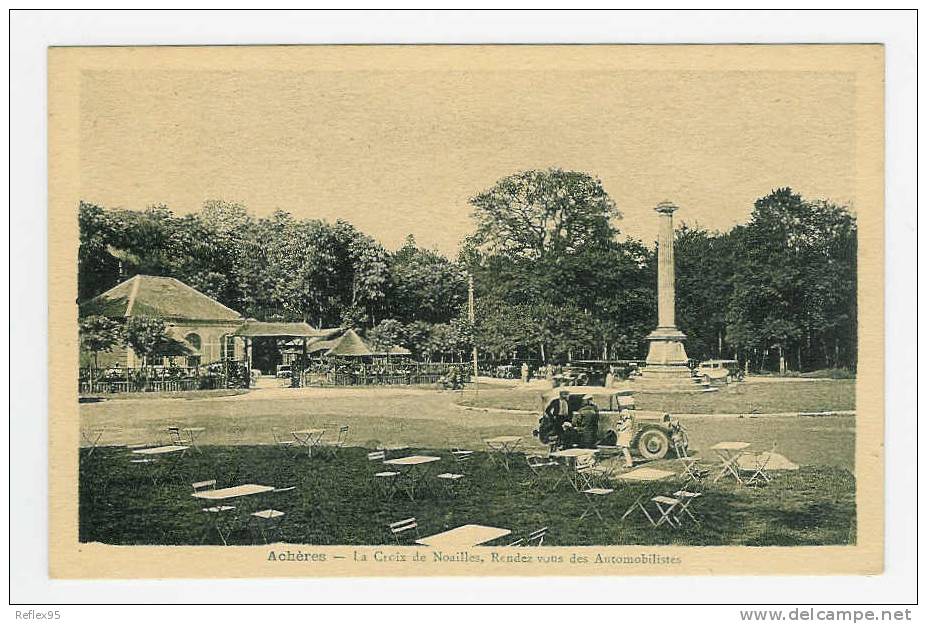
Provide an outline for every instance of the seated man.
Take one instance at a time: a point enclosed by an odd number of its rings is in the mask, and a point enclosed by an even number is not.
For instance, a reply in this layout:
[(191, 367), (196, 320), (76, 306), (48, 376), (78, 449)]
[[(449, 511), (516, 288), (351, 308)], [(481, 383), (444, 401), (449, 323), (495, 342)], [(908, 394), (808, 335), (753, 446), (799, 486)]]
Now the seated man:
[(583, 395), (583, 403), (573, 417), (572, 422), (576, 430), (579, 441), (577, 445), (587, 448), (595, 448), (598, 438), (599, 412), (592, 395)]
[(550, 401), (546, 407), (539, 423), (538, 436), (541, 441), (547, 443), (550, 436), (556, 436), (563, 441), (564, 429), (564, 424), (570, 422), (572, 418), (569, 401), (569, 391), (565, 389), (560, 389), (558, 397)]

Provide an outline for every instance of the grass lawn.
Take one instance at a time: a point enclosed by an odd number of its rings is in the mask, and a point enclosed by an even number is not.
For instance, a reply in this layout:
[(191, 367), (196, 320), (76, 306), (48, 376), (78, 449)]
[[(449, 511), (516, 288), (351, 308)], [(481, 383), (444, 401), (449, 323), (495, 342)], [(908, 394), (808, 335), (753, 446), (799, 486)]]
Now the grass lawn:
[[(732, 384), (714, 393), (687, 393), (683, 394), (643, 393), (635, 394), (636, 407), (641, 410), (663, 411), (673, 413), (702, 413), (707, 414), (730, 413), (772, 413), (842, 411), (855, 409), (855, 380), (800, 380), (802, 381), (754, 382)], [(462, 394), (457, 403), (470, 407), (539, 411), (542, 403), (542, 391), (522, 390), (514, 388), (490, 388)]]
[[(706, 486), (696, 508), (702, 524), (687, 523), (680, 529), (651, 527), (641, 514), (619, 522), (618, 518), (640, 492), (639, 487), (619, 485), (603, 507), (607, 520), (603, 523), (593, 516), (578, 520), (585, 506), (584, 498), (563, 482), (556, 492), (543, 495), (525, 485), (529, 474), (522, 462), (514, 462), (511, 474), (496, 466), (480, 451), (462, 469), (467, 475), (464, 489), (454, 498), (435, 485), (414, 502), (400, 492), (390, 500), (374, 494), (369, 475), (381, 466), (368, 463), (365, 448), (345, 448), (336, 456), (290, 456), (277, 446), (208, 446), (177, 459), (174, 477), (155, 487), (148, 469), (168, 464), (129, 464), (130, 453), (122, 447), (100, 447), (91, 455), (81, 449), (79, 539), (114, 544), (180, 544), (221, 543), (215, 531), (205, 532), (204, 503), (191, 497), (190, 482), (216, 478), (220, 487), (248, 483), (297, 487), (292, 492), (272, 493), (226, 501), (237, 508), (231, 513), (247, 519), (249, 511), (272, 508), (286, 512), (282, 526), (283, 541), (302, 544), (390, 544), (386, 523), (416, 516), (422, 537), (473, 522), (512, 529), (515, 538), (540, 527), (550, 527), (547, 545), (669, 544), (698, 545), (814, 545), (855, 543), (855, 477), (843, 468), (804, 465), (799, 471), (774, 473), (771, 485), (753, 489), (726, 483)], [(443, 457), (431, 472), (462, 471), (444, 450), (408, 449), (403, 454), (433, 454)], [(241, 520), (229, 515), (232, 528), (229, 544), (252, 544), (252, 538)], [(665, 483), (660, 493), (673, 493), (679, 483)]]

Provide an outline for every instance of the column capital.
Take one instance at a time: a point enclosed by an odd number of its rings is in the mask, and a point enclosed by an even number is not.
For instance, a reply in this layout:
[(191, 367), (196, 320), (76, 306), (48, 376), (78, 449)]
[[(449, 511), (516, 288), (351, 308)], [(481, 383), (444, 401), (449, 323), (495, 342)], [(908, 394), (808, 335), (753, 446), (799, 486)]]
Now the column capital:
[(672, 215), (676, 211), (680, 208), (668, 201), (662, 201), (655, 207), (655, 211), (662, 214)]

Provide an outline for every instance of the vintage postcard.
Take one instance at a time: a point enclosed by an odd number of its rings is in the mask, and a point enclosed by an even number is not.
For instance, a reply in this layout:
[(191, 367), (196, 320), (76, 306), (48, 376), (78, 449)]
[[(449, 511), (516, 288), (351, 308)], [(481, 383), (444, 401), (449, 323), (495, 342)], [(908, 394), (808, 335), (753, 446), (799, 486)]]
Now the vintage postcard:
[(57, 578), (366, 576), (878, 574), (883, 566), (883, 52), (880, 45), (476, 46), (81, 47), (49, 49), (50, 573)]

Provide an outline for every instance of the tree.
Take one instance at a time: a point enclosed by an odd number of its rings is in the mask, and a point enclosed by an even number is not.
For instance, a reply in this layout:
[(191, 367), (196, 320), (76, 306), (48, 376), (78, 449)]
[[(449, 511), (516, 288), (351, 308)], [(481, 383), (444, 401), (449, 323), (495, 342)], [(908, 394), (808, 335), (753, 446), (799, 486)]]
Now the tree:
[(109, 212), (98, 206), (81, 201), (78, 210), (79, 232), (78, 271), (78, 301), (84, 301), (115, 285), (119, 276), (119, 260), (108, 252), (107, 248), (113, 235), (113, 223)]
[(585, 173), (556, 170), (522, 172), (501, 180), (492, 188), (471, 199), (478, 225), (476, 233), (465, 241), (458, 258), (474, 274), (478, 301), (485, 301), (478, 322), (480, 347), (497, 354), (519, 352), (521, 357), (536, 357), (542, 361), (571, 357), (634, 356), (647, 333), (652, 330), (655, 313), (655, 265), (652, 251), (634, 239), (619, 240), (620, 232), (612, 223), (621, 216), (599, 181)]
[(474, 248), (486, 254), (536, 260), (548, 255), (568, 254), (604, 240), (612, 240), (614, 232), (609, 220), (621, 217), (614, 203), (605, 191), (599, 180), (585, 173), (553, 169), (524, 171), (501, 179), (491, 188), (470, 199), (478, 227), (471, 239)]
[(142, 367), (146, 368), (148, 364), (148, 358), (156, 354), (169, 342), (165, 323), (161, 318), (145, 316), (134, 316), (127, 319), (123, 333), (126, 346), (130, 347), (142, 360)]
[(403, 335), (403, 329), (402, 325), (398, 320), (392, 319), (385, 319), (367, 332), (367, 338), (374, 348), (385, 351), (400, 345)]
[(121, 328), (118, 322), (103, 316), (92, 315), (81, 319), (79, 324), (80, 340), (82, 347), (93, 355), (93, 361), (90, 370), (90, 383), (92, 389), (94, 378), (94, 369), (99, 369), (98, 356), (99, 352), (110, 352), (119, 341), (121, 337)]
[(390, 257), (390, 276), (391, 285), (389, 306), (391, 315), (406, 322), (421, 321), (432, 323), (445, 323), (458, 314), (467, 297), (467, 276), (465, 270), (435, 251), (418, 248), (413, 237), (409, 235), (404, 246)]
[(698, 359), (722, 358), (733, 354), (728, 352), (732, 344), (727, 336), (727, 318), (732, 289), (733, 260), (729, 239), (726, 235), (682, 224), (675, 234), (674, 252), (676, 275), (676, 298), (677, 320), (680, 329), (687, 335), (686, 350), (689, 356)]
[(428, 353), (428, 346), (432, 333), (432, 324), (422, 321), (414, 321), (405, 325), (402, 329), (402, 333), (401, 344), (410, 350), (415, 358), (420, 359)]
[(736, 227), (727, 235), (732, 256), (731, 294), (726, 317), (727, 323), (735, 328), (739, 346), (755, 349), (763, 362), (768, 351), (773, 348), (783, 359), (787, 367), (801, 370), (823, 366), (835, 367), (856, 365), (856, 254), (857, 244), (856, 221), (847, 208), (825, 201), (807, 201), (789, 188), (781, 188), (756, 201), (750, 222)]

